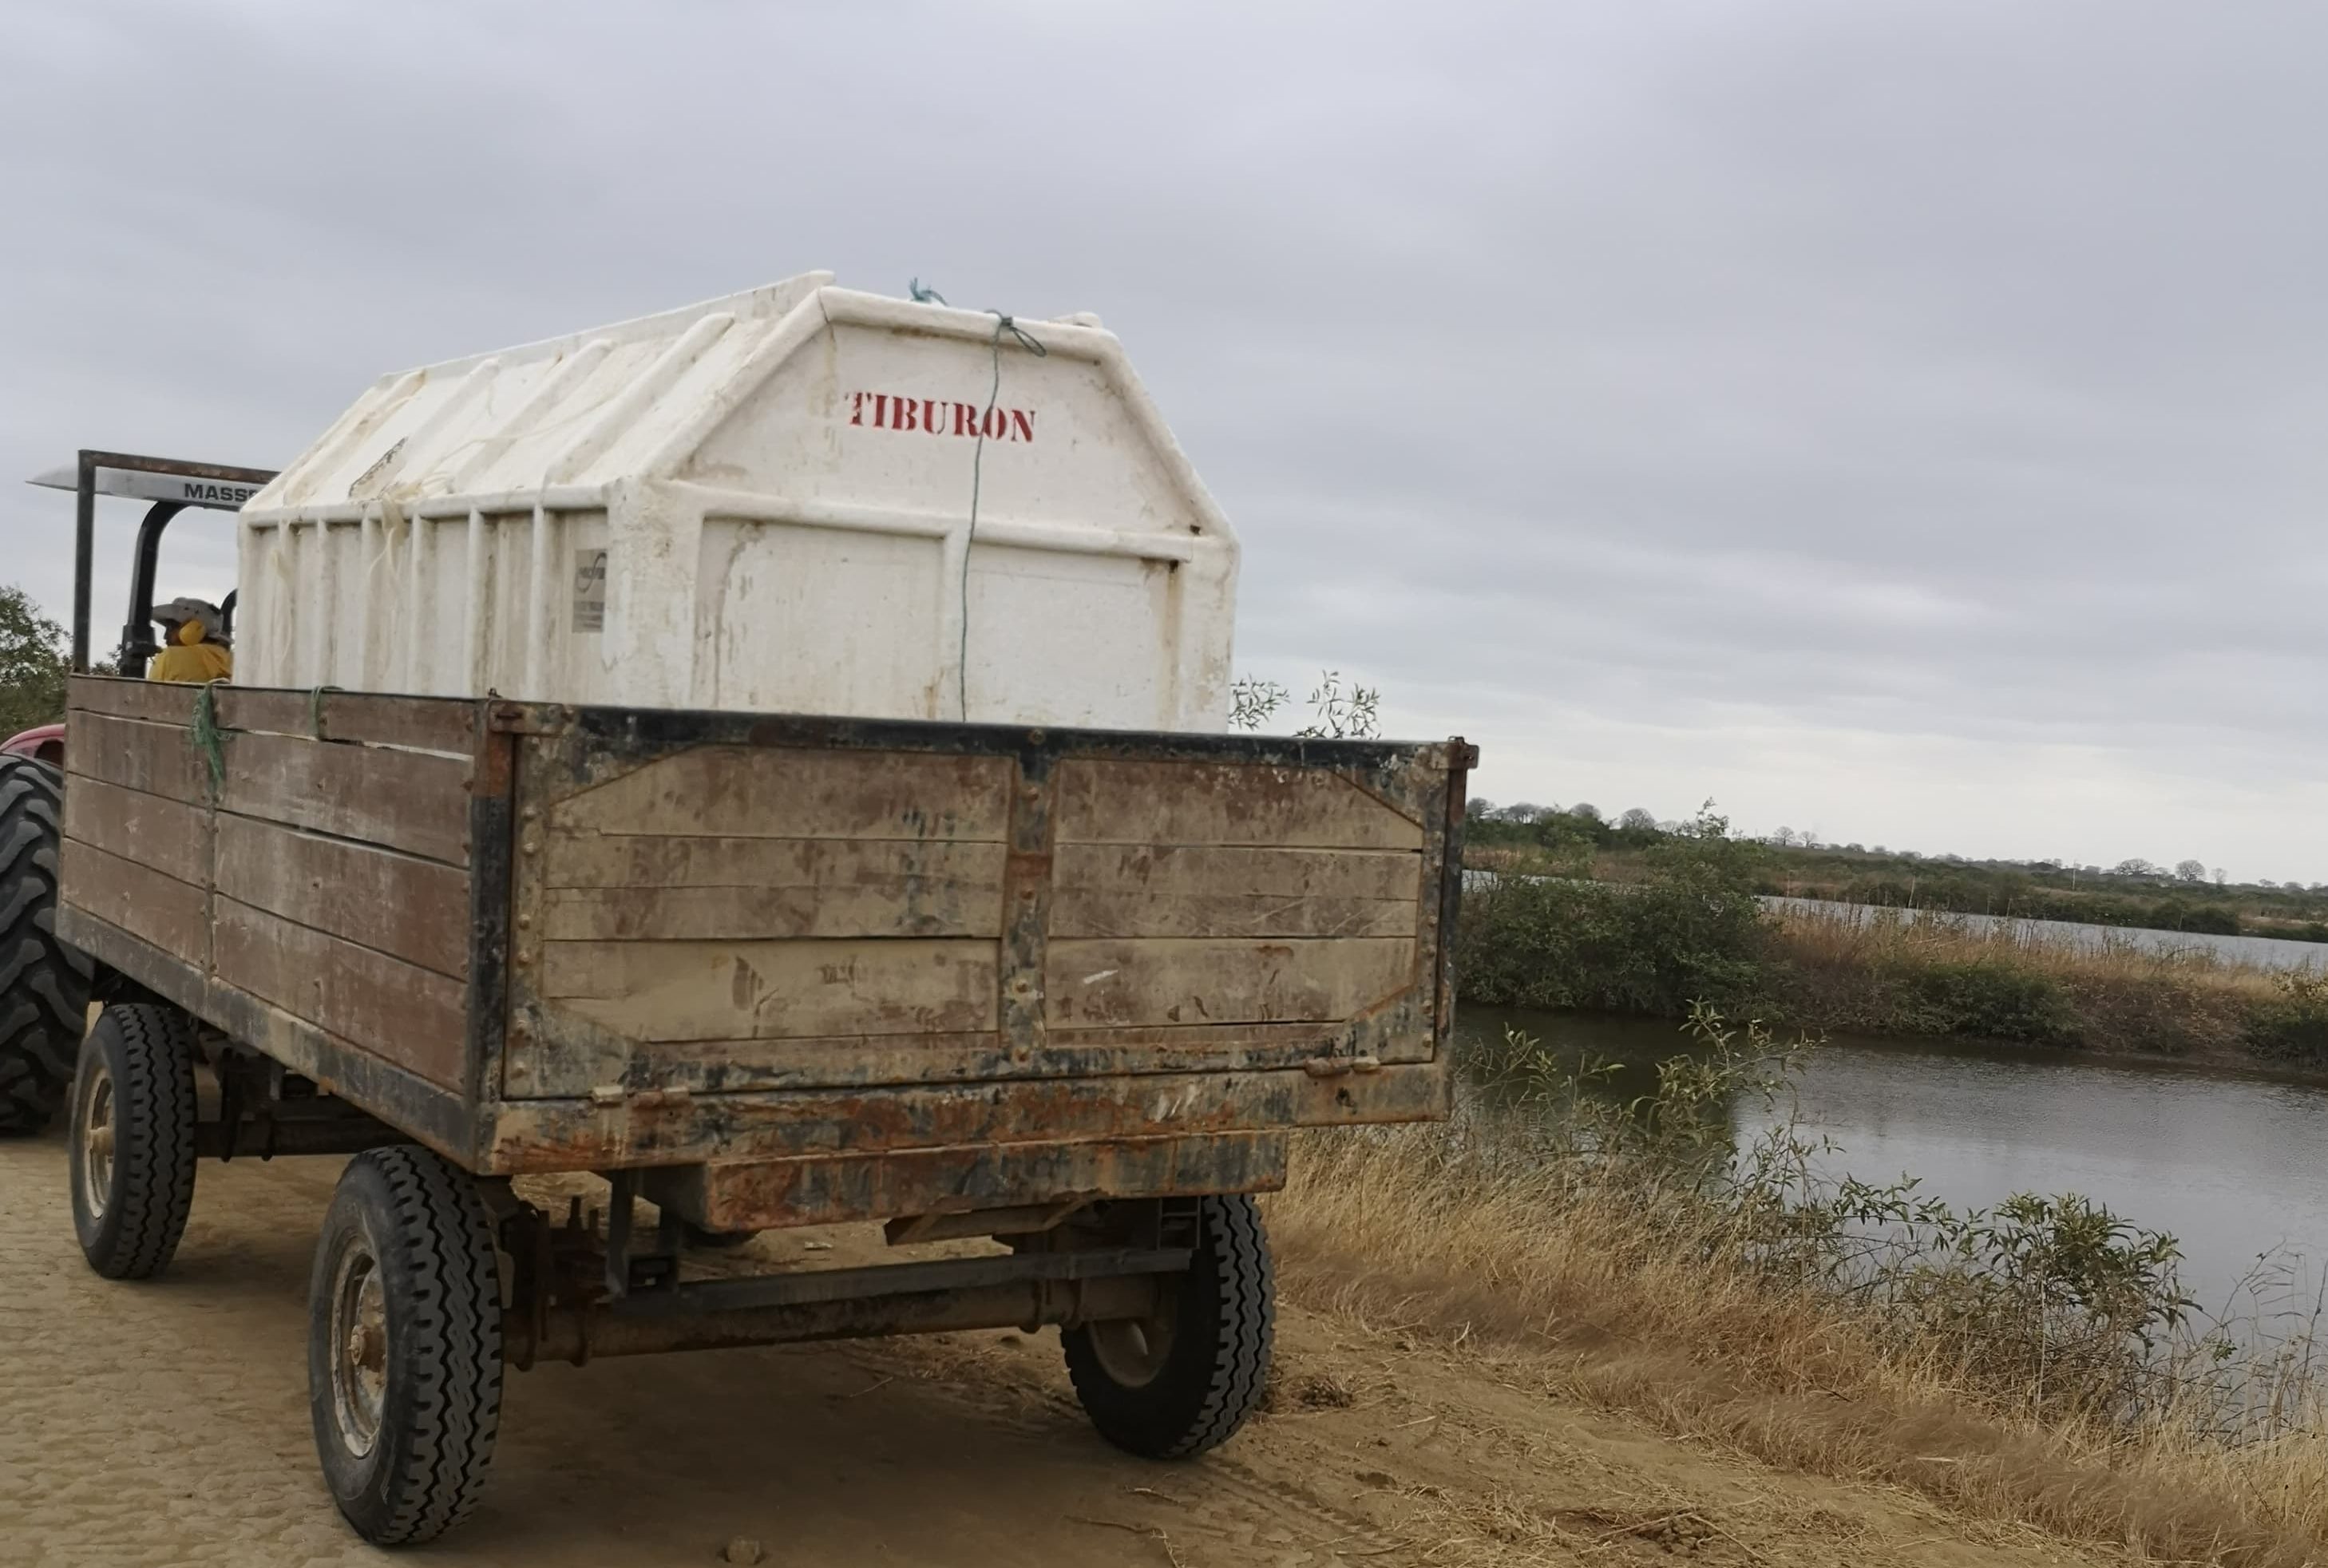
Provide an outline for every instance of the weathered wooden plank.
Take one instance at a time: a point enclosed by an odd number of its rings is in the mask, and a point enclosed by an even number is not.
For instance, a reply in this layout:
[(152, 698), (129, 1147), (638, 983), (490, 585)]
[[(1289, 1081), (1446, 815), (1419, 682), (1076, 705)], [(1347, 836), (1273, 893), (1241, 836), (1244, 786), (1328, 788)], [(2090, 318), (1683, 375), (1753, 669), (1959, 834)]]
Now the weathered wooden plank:
[(1077, 759), (1064, 761), (1058, 768), (1057, 844), (1226, 845), (1420, 850), (1425, 837), (1421, 824), (1326, 769), (1248, 763)]
[(238, 732), (227, 738), (228, 775), (221, 806), (229, 812), (388, 846), (418, 856), (455, 865), (466, 864), (470, 763), (465, 758), (382, 747), (335, 745), (287, 736)]
[(649, 1196), (699, 1224), (728, 1231), (773, 1229), (1038, 1203), (1092, 1194), (1134, 1197), (1276, 1190), (1285, 1185), (1288, 1140), (1282, 1132), (1233, 1132), (1194, 1136), (1099, 1140), (918, 1150), (867, 1155), (824, 1156), (682, 1168), (653, 1181)]
[[(61, 889), (62, 901), (159, 947), (182, 961), (206, 967), (211, 951), (203, 888), (70, 837), (61, 845)], [(68, 787), (68, 798), (79, 785)]]
[(1417, 982), (1414, 941), (1408, 939), (1176, 939), (1053, 941), (1047, 955), (1045, 989), (1049, 1020), (1056, 1025), (1231, 1024), (1346, 1019), (1364, 1011)]
[(1383, 1064), (1428, 1062), (1435, 1058), (1434, 1000), (1427, 986), (1419, 985), (1352, 1019), (1271, 1024), (1115, 1026), (1089, 1024), (1049, 1028), (1046, 1040), (1056, 1056), (1067, 1061), (1105, 1051), (1116, 1052), (1131, 1065), (1121, 1070), (1193, 1071), (1237, 1066), (1282, 1066), (1322, 1057), (1369, 1057)]
[(476, 1159), (479, 1128), (456, 1094), (431, 1084), (242, 991), (208, 980), (202, 968), (75, 907), (59, 910), (59, 934), (92, 958), (193, 1013), (239, 1040), (466, 1167)]
[[(1150, 1029), (1052, 1031), (1046, 1047), (1014, 1052), (996, 1032), (635, 1043), (602, 1059), (558, 1017), (554, 1005), (542, 1024), (541, 1035), (562, 1042), (559, 1063), (570, 1083), (559, 1093), (577, 1093), (587, 1081), (619, 1082), (631, 1088), (721, 1094), (773, 1090), (979, 1084), (1048, 1077), (1106, 1077), (1137, 1074), (1238, 1073), (1282, 1069), (1351, 1052), (1341, 1023)], [(511, 1094), (541, 1094), (539, 1078), (526, 1077)], [(1426, 1039), (1422, 1054), (1403, 1059), (1429, 1060)], [(1370, 1051), (1380, 1061), (1398, 1059)]]
[(315, 721), (320, 717), (323, 739), (332, 742), (410, 748), (468, 756), (475, 750), (481, 700), (471, 699), (327, 691), (318, 697), (305, 690), (221, 687), (217, 695), (221, 723), (231, 729), (315, 737)]
[(68, 681), (68, 709), (75, 714), (83, 712), (184, 727), (190, 723), (201, 686), (108, 676), (73, 675)]
[(113, 969), (163, 998), (202, 1017), (208, 982), (203, 964), (190, 962), (70, 903), (59, 905), (54, 915), (57, 936), (98, 963)]
[(895, 890), (857, 887), (822, 894), (812, 887), (572, 888), (546, 890), (542, 899), (544, 935), (552, 940), (749, 940), (765, 938), (993, 937), (999, 933), (999, 896), (992, 888), (976, 889), (979, 896), (966, 904), (958, 892), (943, 887), (909, 888), (902, 883)]
[(1059, 845), (1055, 857), (1054, 884), (1061, 892), (1086, 889), (1127, 890), (1169, 895), (1254, 894), (1296, 898), (1402, 899), (1411, 904), (1422, 897), (1422, 857), (1411, 851), (1230, 846), (1178, 846), (1165, 844), (1085, 844)]
[(151, 723), (86, 712), (70, 718), (66, 765), (70, 775), (92, 778), (174, 800), (202, 804), (209, 801), (210, 779), (203, 756), (193, 745), (186, 724)]
[(198, 1012), (232, 1038), (313, 1080), (321, 1091), (340, 1098), (467, 1169), (476, 1168), (481, 1119), (455, 1086), (433, 1082), (402, 1065), (334, 1035), (239, 988), (212, 980)]
[(1447, 1113), (1448, 1073), (1432, 1064), (1320, 1078), (1301, 1071), (1018, 1081), (971, 1094), (955, 1086), (630, 1098), (606, 1103), (577, 1098), (501, 1102), (496, 1107), (481, 1169), (497, 1173), (681, 1164), (713, 1159), (752, 1160), (822, 1153), (869, 1153), (901, 1149), (1039, 1143), (1096, 1138), (1190, 1135), (1443, 1119)]
[(1416, 899), (1366, 899), (1299, 895), (1171, 893), (1085, 887), (1063, 890), (1056, 896), (1051, 933), (1054, 939), (1077, 938), (1286, 937), (1324, 938), (1412, 936), (1416, 929), (1418, 905)]
[(1003, 849), (998, 842), (674, 836), (653, 833), (632, 834), (557, 828), (546, 836), (542, 883), (550, 887), (809, 887), (823, 892), (865, 882), (885, 887), (895, 878), (906, 876), (997, 887)]
[(214, 977), (431, 1083), (452, 1089), (461, 1084), (465, 1040), (465, 987), (446, 976), (221, 896), (215, 902)]
[(210, 816), (205, 810), (184, 802), (120, 787), (93, 777), (76, 778), (64, 794), (64, 835), (124, 858), (187, 884), (206, 885), (211, 868)]
[(542, 946), (542, 993), (603, 1028), (639, 1039), (678, 1040), (910, 1034), (994, 1028), (997, 1008), (996, 944), (979, 940), (878, 939), (832, 941), (601, 943), (553, 941)]
[(550, 814), (551, 827), (667, 836), (1000, 841), (1004, 838), (1015, 765), (1003, 756), (766, 747), (707, 746), (668, 756), (558, 802)]
[[(317, 696), (305, 690), (256, 689), (221, 683), (212, 689), (217, 719), (223, 728), (313, 737), (319, 704), (324, 736), (330, 740), (470, 754), (474, 746), (480, 699), (332, 691)], [(70, 709), (184, 727), (190, 723), (200, 686), (100, 676), (75, 676), (68, 685)]]
[(217, 890), (230, 898), (458, 980), (467, 977), (470, 900), (467, 874), (462, 869), (369, 845), (320, 837), (282, 825), (222, 812), (218, 822)]
[(929, 841), (654, 837), (554, 832), (544, 849), (544, 935), (553, 940), (718, 939), (880, 936), (998, 936), (1000, 929), (1004, 845)]

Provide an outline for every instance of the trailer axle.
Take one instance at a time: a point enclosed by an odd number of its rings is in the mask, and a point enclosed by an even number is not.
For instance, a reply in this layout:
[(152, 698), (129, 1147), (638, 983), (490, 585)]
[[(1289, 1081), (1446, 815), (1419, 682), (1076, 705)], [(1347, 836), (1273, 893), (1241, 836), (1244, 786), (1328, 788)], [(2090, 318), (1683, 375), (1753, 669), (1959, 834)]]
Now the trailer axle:
[(603, 1306), (551, 1307), (536, 1315), (516, 1309), (504, 1314), (504, 1351), (510, 1364), (521, 1369), (549, 1359), (584, 1365), (592, 1358), (898, 1335), (1013, 1328), (1027, 1329), (1151, 1316), (1178, 1275), (1141, 1273), (1077, 1279), (1027, 1278), (988, 1284), (697, 1310), (637, 1310), (645, 1295)]

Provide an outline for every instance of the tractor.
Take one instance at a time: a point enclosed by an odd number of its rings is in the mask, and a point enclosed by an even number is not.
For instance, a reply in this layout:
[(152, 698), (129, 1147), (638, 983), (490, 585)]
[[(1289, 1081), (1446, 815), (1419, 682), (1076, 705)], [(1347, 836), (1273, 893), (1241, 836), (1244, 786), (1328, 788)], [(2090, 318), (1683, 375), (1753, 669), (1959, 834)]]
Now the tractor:
[[(0, 1134), (33, 1133), (48, 1123), (69, 1087), (90, 999), (91, 964), (59, 940), (53, 929), (67, 739), (64, 724), (50, 722), (0, 741)], [(75, 465), (39, 474), (30, 483), (77, 493), (71, 666), (76, 673), (89, 671), (92, 568), (96, 497), (117, 496), (150, 502), (136, 535), (127, 615), (114, 656), (119, 674), (140, 677), (157, 649), (151, 634), (162, 534), (179, 514), (192, 508), (234, 512), (273, 476), (272, 472), (82, 449)], [(221, 607), (230, 638), (235, 596), (230, 592)]]

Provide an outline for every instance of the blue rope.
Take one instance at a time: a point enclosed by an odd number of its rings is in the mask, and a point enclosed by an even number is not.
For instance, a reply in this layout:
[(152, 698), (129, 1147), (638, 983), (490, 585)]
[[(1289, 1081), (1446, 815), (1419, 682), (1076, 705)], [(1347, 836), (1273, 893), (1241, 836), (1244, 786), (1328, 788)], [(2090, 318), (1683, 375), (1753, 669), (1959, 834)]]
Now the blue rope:
[(949, 305), (943, 296), (933, 288), (925, 287), (918, 278), (909, 279), (909, 296), (915, 302), (926, 304), (934, 303), (943, 305)]

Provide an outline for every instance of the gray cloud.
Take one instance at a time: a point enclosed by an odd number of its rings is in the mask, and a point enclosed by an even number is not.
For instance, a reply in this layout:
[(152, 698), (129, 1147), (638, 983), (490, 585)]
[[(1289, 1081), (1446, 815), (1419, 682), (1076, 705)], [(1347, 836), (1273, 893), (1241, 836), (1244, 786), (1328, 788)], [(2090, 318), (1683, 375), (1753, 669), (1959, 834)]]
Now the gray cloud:
[[(561, 6), (89, 5), (0, 22), (14, 85), (0, 107), (0, 173), (14, 220), (0, 230), (0, 478), (98, 443), (263, 465), (286, 459), (379, 371), (656, 309), (816, 266), (890, 292), (918, 274), (968, 305), (1106, 315), (1247, 541), (1240, 662), (1298, 685), (1328, 664), (1379, 684), (1398, 728), (1468, 731), (1487, 746), (1486, 793), (1685, 811), (1712, 794), (1746, 823), (1971, 852), (2208, 859), (2246, 874), (2328, 878), (2318, 780), (2328, 765), (2321, 633), (2328, 464), (2328, 109), (2314, 85), (2328, 16), (2304, 5), (1703, 3), (1616, 6)], [(60, 497), (0, 486), (12, 574), (61, 609), (70, 567)], [(175, 542), (170, 569), (198, 587), (231, 574), (223, 528)]]

